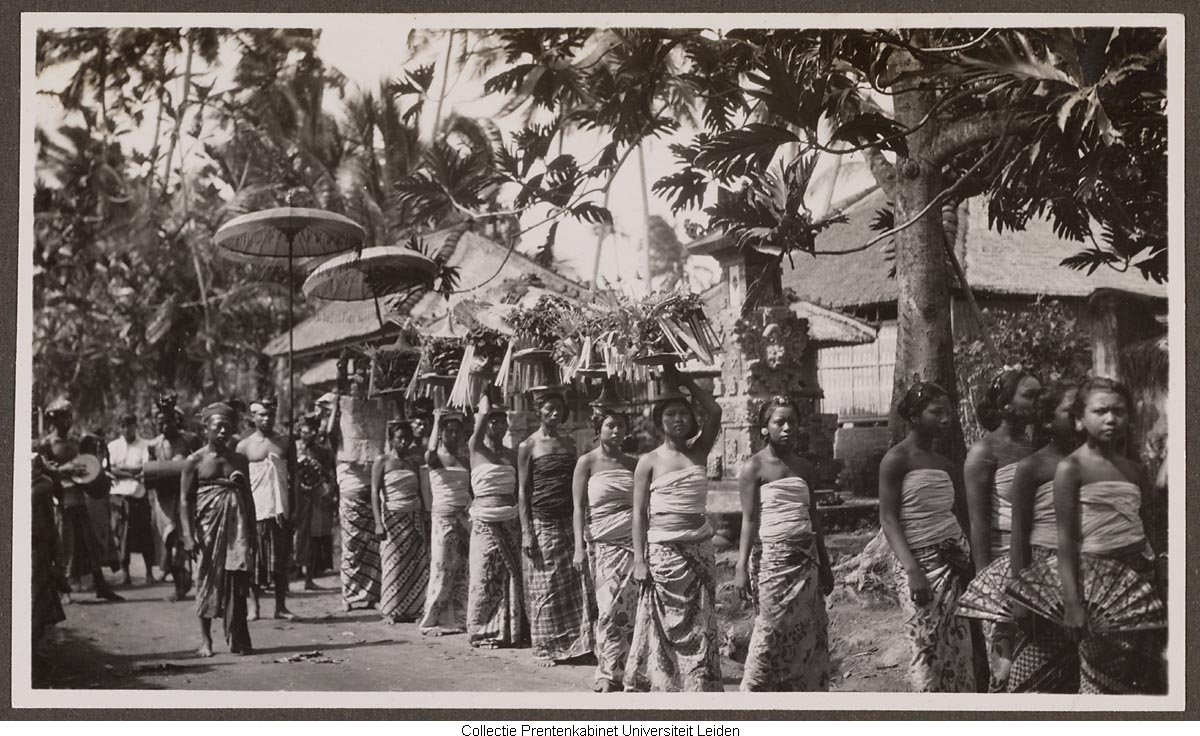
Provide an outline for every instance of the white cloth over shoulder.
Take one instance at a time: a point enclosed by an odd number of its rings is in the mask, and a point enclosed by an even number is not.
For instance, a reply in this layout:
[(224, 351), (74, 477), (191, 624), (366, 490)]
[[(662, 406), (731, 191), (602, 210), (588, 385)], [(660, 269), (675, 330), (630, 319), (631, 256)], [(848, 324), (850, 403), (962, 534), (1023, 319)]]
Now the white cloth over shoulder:
[(693, 465), (686, 468), (666, 473), (654, 479), (650, 485), (648, 542), (657, 543), (702, 541), (711, 538), (713, 531), (705, 516), (706, 504), (709, 485), (703, 466)]
[(256, 520), (261, 521), (288, 514), (288, 479), (286, 458), (272, 452), (264, 460), (249, 462), (249, 476), (251, 489), (255, 505)]
[(814, 537), (809, 503), (810, 499), (810, 489), (803, 478), (794, 476), (780, 479), (763, 484), (759, 490), (760, 501), (759, 538), (765, 542), (772, 542), (789, 540), (810, 541)]
[(517, 470), (509, 464), (480, 463), (472, 468), (470, 475), (470, 485), (475, 499), (470, 508), (470, 515), (473, 520), (492, 523), (508, 521), (517, 517), (516, 496)]
[[(149, 442), (137, 437), (131, 444), (122, 436), (108, 443), (108, 452), (111, 466), (123, 466), (129, 468), (139, 468), (150, 460)], [(125, 496), (136, 498), (142, 498), (147, 494), (142, 482), (135, 478), (114, 478), (111, 490), (111, 495)]]
[(1057, 549), (1057, 525), (1054, 501), (1054, 481), (1050, 480), (1038, 486), (1034, 496), (1032, 514), (1032, 522), (1028, 541), (1032, 545), (1048, 549)]
[(963, 533), (957, 519), (953, 513), (954, 491), (952, 479), (946, 471), (938, 469), (917, 469), (907, 473), (903, 480), (901, 490), (900, 525), (910, 549), (932, 546), (948, 539), (958, 538)]
[(450, 468), (430, 468), (429, 473), (432, 502), (432, 513), (443, 515), (453, 515), (465, 510), (470, 502), (469, 486), (470, 476), (468, 469), (461, 467)]
[(1081, 485), (1079, 494), (1080, 512), (1081, 547), (1083, 553), (1100, 554), (1125, 548), (1147, 541), (1140, 515), (1141, 489), (1135, 483), (1123, 481), (1100, 481)]

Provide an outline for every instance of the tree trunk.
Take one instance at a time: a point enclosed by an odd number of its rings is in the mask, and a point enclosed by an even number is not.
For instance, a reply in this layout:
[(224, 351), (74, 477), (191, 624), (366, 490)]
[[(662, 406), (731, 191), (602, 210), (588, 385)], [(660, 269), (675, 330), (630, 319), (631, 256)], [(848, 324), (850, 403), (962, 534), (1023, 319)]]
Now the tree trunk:
[[(904, 437), (906, 429), (896, 410), (896, 404), (915, 380), (935, 382), (947, 390), (953, 404), (957, 404), (950, 311), (950, 285), (943, 245), (944, 234), (940, 208), (934, 207), (916, 223), (895, 235), (898, 327), (892, 406), (889, 415), (889, 430), (893, 444)], [(928, 205), (942, 190), (940, 164), (930, 162), (924, 155), (937, 131), (934, 123), (908, 136), (909, 157), (897, 160), (890, 191), (896, 211), (896, 221), (906, 221)], [(909, 90), (895, 95), (896, 120), (905, 127), (915, 127), (930, 110), (935, 100), (935, 93)], [(947, 446), (939, 448), (957, 463), (966, 455), (961, 430), (956, 419)], [(916, 62), (906, 55), (895, 63), (906, 70), (914, 69)]]

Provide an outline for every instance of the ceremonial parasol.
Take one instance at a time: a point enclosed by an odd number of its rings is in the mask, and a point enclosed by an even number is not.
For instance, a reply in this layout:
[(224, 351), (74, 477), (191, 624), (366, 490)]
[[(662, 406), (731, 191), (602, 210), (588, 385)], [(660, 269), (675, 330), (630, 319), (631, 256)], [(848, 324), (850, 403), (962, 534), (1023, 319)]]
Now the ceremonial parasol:
[(309, 275), (302, 287), (306, 296), (333, 301), (356, 301), (375, 300), (377, 316), (382, 327), (383, 320), (378, 308), (378, 298), (419, 288), (431, 288), (439, 269), (436, 261), (407, 247), (391, 245), (367, 248), (358, 253), (347, 253), (324, 262)]
[(278, 260), (286, 259), (289, 267), (288, 300), (289, 313), (288, 392), (288, 428), (291, 433), (294, 415), (293, 356), (293, 309), (292, 268), (296, 258), (311, 258), (331, 255), (360, 247), (365, 236), (363, 228), (349, 218), (333, 213), (315, 209), (294, 207), (285, 207), (265, 210), (237, 217), (224, 224), (217, 232), (214, 239), (217, 245), (226, 251), (253, 259)]

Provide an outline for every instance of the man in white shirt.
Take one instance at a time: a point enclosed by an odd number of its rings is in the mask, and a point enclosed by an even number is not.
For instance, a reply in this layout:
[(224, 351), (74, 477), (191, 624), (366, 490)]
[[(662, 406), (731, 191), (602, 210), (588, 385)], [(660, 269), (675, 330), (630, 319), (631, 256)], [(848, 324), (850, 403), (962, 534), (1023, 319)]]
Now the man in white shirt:
[(150, 501), (142, 481), (142, 466), (151, 459), (148, 441), (139, 437), (137, 431), (137, 417), (130, 413), (121, 419), (121, 435), (108, 444), (109, 460), (109, 472), (112, 477), (112, 488), (109, 496), (113, 534), (119, 543), (124, 585), (131, 585), (130, 566), (131, 556), (135, 553), (141, 554), (145, 565), (146, 584), (156, 582), (152, 569), (155, 550), (154, 527), (152, 522)]

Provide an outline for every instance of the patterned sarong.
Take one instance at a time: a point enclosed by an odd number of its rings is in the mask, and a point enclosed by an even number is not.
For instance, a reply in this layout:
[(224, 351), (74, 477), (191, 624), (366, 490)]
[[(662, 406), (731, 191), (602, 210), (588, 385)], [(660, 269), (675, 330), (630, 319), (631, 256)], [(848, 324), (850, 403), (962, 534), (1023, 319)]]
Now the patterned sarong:
[(198, 615), (202, 618), (222, 618), (226, 639), (232, 651), (249, 651), (251, 644), (247, 622), (246, 599), (250, 592), (252, 553), (254, 545), (254, 510), (247, 497), (248, 489), (239, 489), (236, 480), (222, 481), (201, 481), (196, 496), (196, 518), (201, 555), (196, 580), (196, 599)]
[(116, 542), (122, 562), (128, 561), (133, 554), (154, 555), (156, 545), (151, 518), (151, 508), (149, 499), (145, 497), (139, 498), (131, 496), (111, 495), (110, 500), (110, 516), (111, 532)]
[(918, 609), (912, 600), (906, 571), (898, 561), (893, 569), (900, 606), (907, 618), (906, 629), (913, 653), (909, 668), (910, 683), (915, 692), (976, 692), (976, 684), (971, 634), (968, 621), (956, 615), (958, 599), (965, 587), (970, 566), (965, 539), (959, 538), (911, 550), (932, 588), (933, 600)]
[(641, 590), (631, 648), (625, 674), (625, 690), (632, 691), (723, 691), (715, 601), (716, 571), (714, 551), (710, 539), (699, 542), (648, 544), (647, 559), (652, 581)]
[(528, 639), (528, 624), (525, 614), (525, 595), (522, 575), (520, 546), (521, 532), (519, 519), (489, 523), (473, 518), (469, 554), (469, 589), (467, 615), (467, 629), (471, 643), (490, 642), (503, 647), (519, 646)]
[(61, 567), (73, 580), (99, 571), (103, 563), (104, 551), (100, 541), (97, 537), (87, 504), (61, 507), (59, 533), (61, 544), (59, 550)]
[[(1028, 624), (1017, 631), (1012, 665), (1006, 685), (1008, 692), (1021, 693), (1049, 693), (1070, 694), (1079, 692), (1079, 660), (1077, 644), (1070, 639), (1060, 626), (1030, 612)], [(1056, 564), (1055, 550), (1031, 545), (1031, 564), (1042, 562)]]
[(536, 546), (534, 553), (523, 555), (531, 638), (534, 658), (564, 660), (592, 653), (594, 646), (593, 634), (588, 614), (586, 582), (582, 573), (573, 566), (574, 546), (572, 518), (550, 519), (533, 516), (532, 523)]
[(343, 463), (338, 465), (338, 479), (340, 495), (341, 543), (342, 548), (341, 577), (343, 606), (348, 610), (359, 608), (373, 608), (380, 600), (381, 568), (379, 545), (376, 535), (370, 495), (370, 469), (365, 466)]
[(440, 633), (461, 633), (466, 631), (466, 613), (469, 583), (468, 572), (469, 538), (469, 519), (465, 510), (455, 513), (435, 513), (431, 515), (432, 528), (429, 569), (430, 573), (425, 609), (420, 624), (421, 633), (436, 631)]
[(258, 543), (254, 551), (255, 559), (254, 571), (256, 584), (262, 587), (272, 587), (275, 583), (275, 576), (287, 573), (290, 557), (291, 528), (287, 521), (280, 522), (274, 518), (257, 521)]
[(744, 691), (829, 691), (829, 658), (828, 621), (824, 598), (820, 591), (818, 568), (811, 539), (802, 542), (794, 540), (766, 541), (754, 547), (750, 560), (749, 574), (753, 585), (757, 611), (740, 689)]
[(430, 563), (427, 541), (428, 534), (426, 516), (421, 510), (398, 512), (380, 504), (386, 535), (380, 543), (380, 552), (382, 565), (382, 578), (380, 612), (386, 618), (394, 622), (415, 622), (421, 615), (429, 581)]
[(630, 543), (618, 543), (594, 541), (588, 546), (597, 607), (596, 638), (595, 652), (598, 662), (595, 680), (596, 687), (621, 687), (632, 640), (639, 599), (639, 586), (633, 575), (633, 555)]

